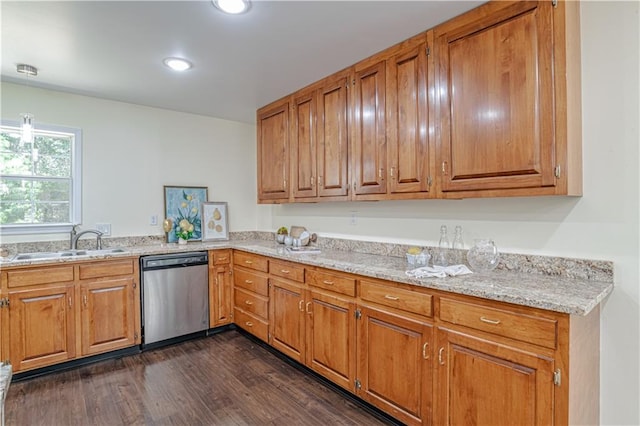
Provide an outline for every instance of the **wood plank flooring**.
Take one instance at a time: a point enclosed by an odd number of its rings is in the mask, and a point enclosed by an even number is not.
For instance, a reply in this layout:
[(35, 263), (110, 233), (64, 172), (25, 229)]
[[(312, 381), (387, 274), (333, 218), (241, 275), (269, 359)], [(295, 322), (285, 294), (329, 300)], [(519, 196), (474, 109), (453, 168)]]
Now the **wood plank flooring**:
[(388, 424), (322, 384), (316, 379), (293, 367), (235, 330), (216, 335), (117, 359), (108, 360), (70, 370), (11, 384), (5, 404), (5, 425), (275, 425), (381, 425)]

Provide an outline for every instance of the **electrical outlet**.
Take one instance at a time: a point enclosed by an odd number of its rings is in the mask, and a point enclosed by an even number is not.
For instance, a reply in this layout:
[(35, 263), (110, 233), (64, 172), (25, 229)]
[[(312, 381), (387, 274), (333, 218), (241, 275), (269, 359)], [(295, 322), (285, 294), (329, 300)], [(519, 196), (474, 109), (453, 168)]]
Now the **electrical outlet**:
[(151, 215), (150, 218), (150, 225), (153, 226), (157, 226), (158, 224), (158, 215)]
[(103, 233), (104, 236), (110, 236), (111, 234), (111, 224), (107, 223), (98, 223), (100, 224), (96, 224), (96, 230), (97, 230)]
[(352, 211), (351, 213), (350, 211), (350, 225), (354, 226), (357, 225), (357, 213), (356, 211)]

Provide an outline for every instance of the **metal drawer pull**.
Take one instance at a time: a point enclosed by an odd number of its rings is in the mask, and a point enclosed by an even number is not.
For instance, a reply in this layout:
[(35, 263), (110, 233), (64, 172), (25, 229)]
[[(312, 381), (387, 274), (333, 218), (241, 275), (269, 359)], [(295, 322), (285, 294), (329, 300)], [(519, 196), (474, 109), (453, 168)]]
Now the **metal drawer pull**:
[(483, 322), (495, 325), (500, 324), (500, 320), (495, 320), (487, 318), (482, 316), (481, 318), (480, 316), (480, 320)]
[(251, 300), (246, 300), (245, 303), (247, 305), (253, 305), (253, 302), (249, 301)]
[(245, 283), (250, 284), (254, 283), (252, 282), (254, 281), (246, 279), (245, 282)]
[(280, 272), (285, 274), (289, 274), (290, 272), (289, 270), (281, 269), (281, 270)]
[(323, 283), (327, 285), (332, 285), (335, 283), (332, 281), (324, 280)]
[(84, 295), (83, 296), (83, 302), (85, 307), (86, 307), (88, 303), (88, 299), (86, 294)]
[(250, 260), (245, 260), (245, 263), (248, 264), (252, 264), (252, 261)]
[(253, 323), (249, 321), (248, 321), (244, 323), (246, 324), (246, 325), (250, 327), (253, 327)]
[(438, 356), (438, 360), (440, 364), (440, 365), (444, 365), (443, 355), (444, 349), (444, 347), (441, 347), (439, 350)]
[(304, 302), (305, 301), (301, 300), (299, 302), (299, 310), (300, 312), (304, 312), (303, 310), (303, 306)]
[(218, 258), (218, 261), (226, 261), (227, 259), (227, 257), (222, 257)]
[(311, 315), (312, 313), (309, 308), (310, 308), (310, 306), (312, 302), (307, 302), (305, 308), (307, 314)]
[(423, 344), (422, 353), (423, 359), (429, 359), (429, 355), (427, 354), (428, 342), (426, 342)]
[(388, 295), (383, 296), (386, 298), (384, 299), (388, 299), (394, 301), (400, 300), (398, 299), (400, 298), (390, 295), (386, 294)]

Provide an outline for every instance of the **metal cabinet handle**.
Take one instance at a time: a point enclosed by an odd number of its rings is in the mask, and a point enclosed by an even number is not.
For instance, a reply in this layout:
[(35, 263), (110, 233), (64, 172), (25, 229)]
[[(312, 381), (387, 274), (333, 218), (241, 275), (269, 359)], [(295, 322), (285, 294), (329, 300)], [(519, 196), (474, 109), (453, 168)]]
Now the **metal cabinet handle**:
[(388, 294), (384, 296), (385, 298), (390, 300), (395, 301), (399, 300), (399, 298), (391, 295), (389, 295)]
[(290, 271), (285, 269), (281, 269), (281, 270), (280, 272), (285, 274), (289, 274), (290, 272)]
[(483, 316), (479, 319), (483, 322), (488, 323), (494, 325), (500, 324), (501, 321), (499, 320), (490, 319)]
[(88, 302), (88, 298), (86, 294), (84, 295), (83, 296), (83, 303), (85, 307), (87, 306)]
[(252, 261), (250, 260), (245, 260), (245, 262), (243, 263), (248, 264), (252, 264)]
[(68, 298), (68, 304), (71, 309), (72, 306), (72, 299), (70, 295)]
[(250, 284), (254, 283), (252, 282), (254, 281), (246, 279), (245, 282), (245, 283)]
[(429, 355), (427, 353), (427, 349), (429, 345), (428, 342), (426, 342), (423, 344), (422, 353), (423, 359), (427, 360), (428, 358), (429, 360)]
[(252, 304), (254, 303), (249, 300), (245, 300), (245, 304), (248, 305), (254, 305)]
[(227, 259), (227, 257), (220, 257), (219, 256), (218, 261), (226, 261)]
[(334, 283), (333, 281), (325, 280), (322, 282), (327, 285), (333, 285)]
[(307, 302), (305, 308), (306, 313), (310, 315), (313, 313), (310, 310), (310, 306), (312, 302)]
[(438, 359), (440, 365), (444, 365), (445, 364), (443, 358), (444, 347), (439, 348)]
[(245, 322), (245, 324), (249, 327), (253, 327), (253, 323), (249, 321)]
[(300, 312), (304, 312), (303, 308), (304, 300), (300, 300), (299, 303), (299, 310)]

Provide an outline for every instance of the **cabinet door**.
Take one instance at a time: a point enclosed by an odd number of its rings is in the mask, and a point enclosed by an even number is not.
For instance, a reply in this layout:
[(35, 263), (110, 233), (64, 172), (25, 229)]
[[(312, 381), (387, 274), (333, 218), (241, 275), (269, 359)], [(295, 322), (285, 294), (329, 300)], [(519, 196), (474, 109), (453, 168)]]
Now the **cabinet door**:
[(270, 278), (270, 315), (269, 319), (270, 333), (270, 343), (275, 348), (299, 362), (304, 364), (304, 357), (305, 343), (304, 334), (305, 328), (304, 305), (304, 298), (302, 286), (286, 281), (274, 278)]
[(292, 175), (293, 194), (294, 198), (314, 197), (317, 195), (316, 176), (316, 153), (317, 149), (316, 134), (316, 119), (317, 115), (316, 110), (316, 90), (312, 89), (295, 95), (292, 107), (291, 152), (293, 174)]
[(548, 425), (553, 424), (553, 404), (554, 386), (553, 381), (554, 361), (546, 357), (537, 355), (528, 351), (522, 351), (462, 333), (445, 329), (438, 329), (437, 382), (435, 386), (437, 399), (435, 424), (450, 425)]
[(389, 193), (413, 193), (429, 191), (430, 166), (429, 140), (433, 133), (431, 120), (434, 120), (429, 113), (428, 87), (432, 86), (433, 72), (432, 60), (427, 60), (427, 44), (420, 44), (419, 46), (406, 49), (387, 60), (387, 139), (389, 158)]
[(258, 111), (257, 118), (257, 133), (258, 145), (257, 149), (258, 173), (258, 201), (273, 202), (286, 201), (289, 196), (289, 105), (289, 101), (283, 101), (277, 104), (266, 107)]
[(307, 332), (306, 365), (333, 382), (353, 392), (356, 366), (356, 334), (355, 303), (352, 298), (341, 297), (314, 290), (308, 291), (305, 305), (307, 318)]
[(490, 14), (479, 7), (478, 12), (468, 14), (466, 19), (455, 20), (436, 29), (439, 69), (440, 110), (443, 118), (439, 159), (441, 163), (443, 191), (486, 190), (555, 186), (556, 179), (554, 174), (556, 145), (554, 127), (553, 38), (553, 2), (526, 2), (502, 3), (486, 6), (492, 9)]
[(431, 366), (432, 326), (427, 323), (389, 312), (362, 306), (358, 329), (358, 368), (357, 375), (361, 388), (357, 390), (357, 395), (405, 423), (414, 425), (431, 424), (431, 398), (432, 370)]
[(137, 289), (134, 279), (129, 277), (99, 281), (81, 283), (81, 290), (82, 355), (89, 355), (132, 346), (135, 344), (134, 293)]
[(318, 178), (318, 196), (323, 197), (347, 197), (349, 184), (348, 177), (348, 92), (349, 73), (340, 73), (324, 83), (319, 91), (318, 102), (317, 136), (318, 140), (317, 160)]
[(215, 327), (231, 323), (233, 319), (233, 306), (231, 269), (229, 265), (220, 265), (209, 269), (209, 292), (210, 314), (210, 327)]
[(10, 359), (14, 372), (41, 367), (69, 360), (75, 357), (75, 345), (76, 339), (75, 328), (74, 285), (70, 284), (61, 286), (14, 291), (9, 293), (9, 342)]
[(353, 104), (354, 123), (353, 128), (353, 149), (354, 195), (377, 194), (383, 194), (387, 192), (385, 176), (386, 159), (385, 86), (385, 60), (355, 71), (355, 86)]

